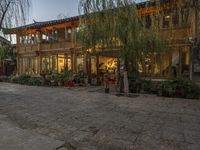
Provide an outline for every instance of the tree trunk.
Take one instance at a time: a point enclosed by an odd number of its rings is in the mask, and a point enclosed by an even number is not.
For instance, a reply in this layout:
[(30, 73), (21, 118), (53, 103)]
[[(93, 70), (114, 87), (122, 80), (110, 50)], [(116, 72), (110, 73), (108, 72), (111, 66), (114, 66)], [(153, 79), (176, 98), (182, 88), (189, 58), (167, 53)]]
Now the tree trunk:
[(88, 83), (91, 84), (92, 79), (92, 75), (91, 66), (92, 68), (91, 60), (91, 56), (92, 55), (88, 54), (87, 63), (87, 69), (88, 79)]
[(125, 64), (124, 69), (123, 76), (124, 76), (123, 80), (124, 84), (124, 92), (125, 96), (128, 96), (129, 92), (129, 88), (128, 75), (128, 59), (126, 55), (125, 58), (125, 62), (124, 66)]
[(99, 54), (97, 54), (96, 57), (96, 62), (97, 76), (97, 85), (100, 85), (100, 80), (99, 67)]
[(124, 92), (125, 96), (128, 96), (129, 92), (129, 88), (128, 75), (127, 71), (125, 69), (124, 74)]

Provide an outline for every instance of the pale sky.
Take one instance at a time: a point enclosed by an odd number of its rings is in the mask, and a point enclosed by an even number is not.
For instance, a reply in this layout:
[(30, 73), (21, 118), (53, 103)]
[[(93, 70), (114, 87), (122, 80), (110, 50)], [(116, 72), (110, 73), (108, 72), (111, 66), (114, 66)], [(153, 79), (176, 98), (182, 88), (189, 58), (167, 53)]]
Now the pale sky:
[(78, 10), (79, 0), (32, 0), (32, 8), (29, 20), (28, 24), (29, 23), (33, 23), (33, 19), (37, 21), (46, 21), (56, 19), (58, 19), (58, 15), (61, 14), (63, 14), (68, 17), (74, 16), (78, 15)]
[[(61, 19), (57, 17), (59, 16), (57, 15), (62, 14), (65, 16), (69, 17), (78, 15), (78, 10), (79, 0), (32, 0), (32, 8), (28, 23), (33, 23), (33, 19), (36, 21), (46, 21), (56, 19)], [(136, 0), (134, 1), (141, 2), (146, 1), (144, 0)]]

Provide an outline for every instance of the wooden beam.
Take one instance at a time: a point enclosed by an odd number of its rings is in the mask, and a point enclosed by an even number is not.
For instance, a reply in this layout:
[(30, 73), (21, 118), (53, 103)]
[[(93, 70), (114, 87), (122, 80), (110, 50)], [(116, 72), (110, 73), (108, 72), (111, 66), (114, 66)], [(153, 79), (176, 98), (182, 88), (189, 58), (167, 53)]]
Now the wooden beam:
[(179, 73), (179, 77), (183, 76), (182, 75), (182, 49), (183, 48), (179, 47), (179, 69), (178, 67), (179, 71), (178, 69)]

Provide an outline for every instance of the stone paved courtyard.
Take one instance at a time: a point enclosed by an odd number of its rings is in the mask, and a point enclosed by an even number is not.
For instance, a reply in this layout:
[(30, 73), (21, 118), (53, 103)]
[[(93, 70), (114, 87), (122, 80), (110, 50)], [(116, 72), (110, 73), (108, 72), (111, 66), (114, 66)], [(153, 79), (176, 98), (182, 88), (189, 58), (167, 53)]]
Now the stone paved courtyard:
[(25, 130), (29, 130), (35, 133), (47, 136), (56, 140), (65, 141), (66, 144), (61, 149), (67, 149), (71, 150), (75, 149), (80, 150), (200, 150), (200, 101), (196, 100), (170, 99), (153, 96), (140, 96), (133, 98), (119, 97), (112, 95), (108, 95), (96, 92), (88, 92), (88, 90), (83, 88), (77, 89), (54, 88), (42, 87), (34, 87), (26, 86), (4, 83), (0, 83), (0, 115), (4, 115), (18, 127)]

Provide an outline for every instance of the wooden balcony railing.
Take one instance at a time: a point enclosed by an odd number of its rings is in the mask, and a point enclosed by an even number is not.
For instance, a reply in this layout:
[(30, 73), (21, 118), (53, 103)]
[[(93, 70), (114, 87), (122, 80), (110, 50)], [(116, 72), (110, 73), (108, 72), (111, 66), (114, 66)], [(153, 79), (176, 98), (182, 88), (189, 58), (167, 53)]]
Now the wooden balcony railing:
[(160, 30), (160, 33), (161, 37), (167, 38), (170, 39), (179, 39), (188, 38), (192, 36), (193, 36), (194, 32), (192, 29), (193, 28), (191, 28), (187, 26), (187, 27), (171, 28), (164, 29)]
[(28, 52), (41, 51), (54, 50), (65, 49), (69, 49), (74, 47), (75, 45), (74, 46), (72, 42), (62, 41), (64, 42), (56, 42), (52, 43), (54, 42), (50, 43), (51, 42), (47, 43), (32, 44), (20, 45), (18, 48), (18, 53), (24, 53)]

